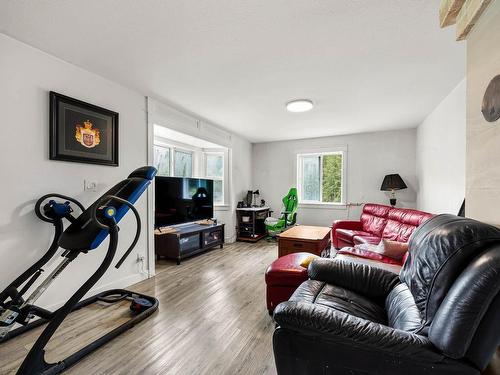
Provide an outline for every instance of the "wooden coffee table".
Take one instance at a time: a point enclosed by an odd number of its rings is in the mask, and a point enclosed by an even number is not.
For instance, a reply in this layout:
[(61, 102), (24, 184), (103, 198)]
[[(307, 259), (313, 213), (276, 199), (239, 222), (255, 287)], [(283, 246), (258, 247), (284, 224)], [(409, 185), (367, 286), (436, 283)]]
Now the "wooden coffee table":
[(309, 252), (319, 256), (323, 255), (325, 256), (329, 250), (330, 240), (330, 228), (328, 227), (308, 226), (298, 225), (287, 230), (278, 235), (278, 257), (297, 252)]

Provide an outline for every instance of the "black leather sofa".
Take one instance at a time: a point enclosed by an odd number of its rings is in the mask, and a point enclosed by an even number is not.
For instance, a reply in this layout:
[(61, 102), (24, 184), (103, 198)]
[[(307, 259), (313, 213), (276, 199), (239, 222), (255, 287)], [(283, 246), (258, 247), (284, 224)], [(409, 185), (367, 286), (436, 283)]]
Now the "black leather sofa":
[(283, 302), (275, 308), (274, 317), (277, 324), (273, 338), (273, 347), (278, 374), (405, 374), (479, 374), (486, 366), (500, 342), (500, 230), (492, 226), (472, 220), (451, 215), (438, 215), (425, 223), (414, 232), (409, 243), (409, 257), (399, 275), (386, 270), (346, 260), (318, 259), (311, 263), (308, 270), (310, 279), (302, 284), (287, 302)]

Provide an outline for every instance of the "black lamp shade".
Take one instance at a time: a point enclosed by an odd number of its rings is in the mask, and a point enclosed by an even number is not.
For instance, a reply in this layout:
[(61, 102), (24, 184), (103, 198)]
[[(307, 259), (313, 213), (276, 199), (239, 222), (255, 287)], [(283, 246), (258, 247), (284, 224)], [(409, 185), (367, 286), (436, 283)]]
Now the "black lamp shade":
[(382, 191), (389, 191), (405, 189), (407, 188), (407, 186), (399, 174), (391, 174), (385, 176), (380, 189)]

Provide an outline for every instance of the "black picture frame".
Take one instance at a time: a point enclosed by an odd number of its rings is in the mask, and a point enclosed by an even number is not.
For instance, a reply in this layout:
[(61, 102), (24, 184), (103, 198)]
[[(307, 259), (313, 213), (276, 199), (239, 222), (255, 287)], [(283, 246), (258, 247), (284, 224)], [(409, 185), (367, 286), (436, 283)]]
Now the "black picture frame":
[(119, 113), (51, 91), (50, 96), (50, 115), (49, 156), (50, 160), (54, 160), (114, 166), (118, 166), (119, 151), (118, 146), (118, 135)]

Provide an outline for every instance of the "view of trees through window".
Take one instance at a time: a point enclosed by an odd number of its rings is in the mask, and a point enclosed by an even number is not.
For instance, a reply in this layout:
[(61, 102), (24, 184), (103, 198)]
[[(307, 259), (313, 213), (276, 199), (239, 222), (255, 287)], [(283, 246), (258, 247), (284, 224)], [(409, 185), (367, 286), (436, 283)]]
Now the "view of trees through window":
[(299, 169), (300, 168), (298, 185), (300, 189), (302, 201), (324, 203), (342, 203), (342, 181), (343, 175), (342, 171), (343, 165), (343, 154), (339, 151), (338, 153), (298, 154)]
[(224, 173), (224, 159), (223, 154), (219, 153), (206, 153), (206, 167), (205, 173), (206, 177), (214, 180), (214, 202), (220, 204), (224, 203), (224, 187), (223, 183)]
[(340, 203), (342, 199), (342, 154), (329, 154), (323, 156), (322, 165), (323, 172), (322, 187), (322, 202), (329, 202)]
[(170, 148), (154, 145), (154, 166), (157, 168), (159, 176), (170, 176)]
[(174, 153), (174, 176), (179, 177), (192, 177), (192, 171), (193, 157), (192, 153), (175, 150)]

